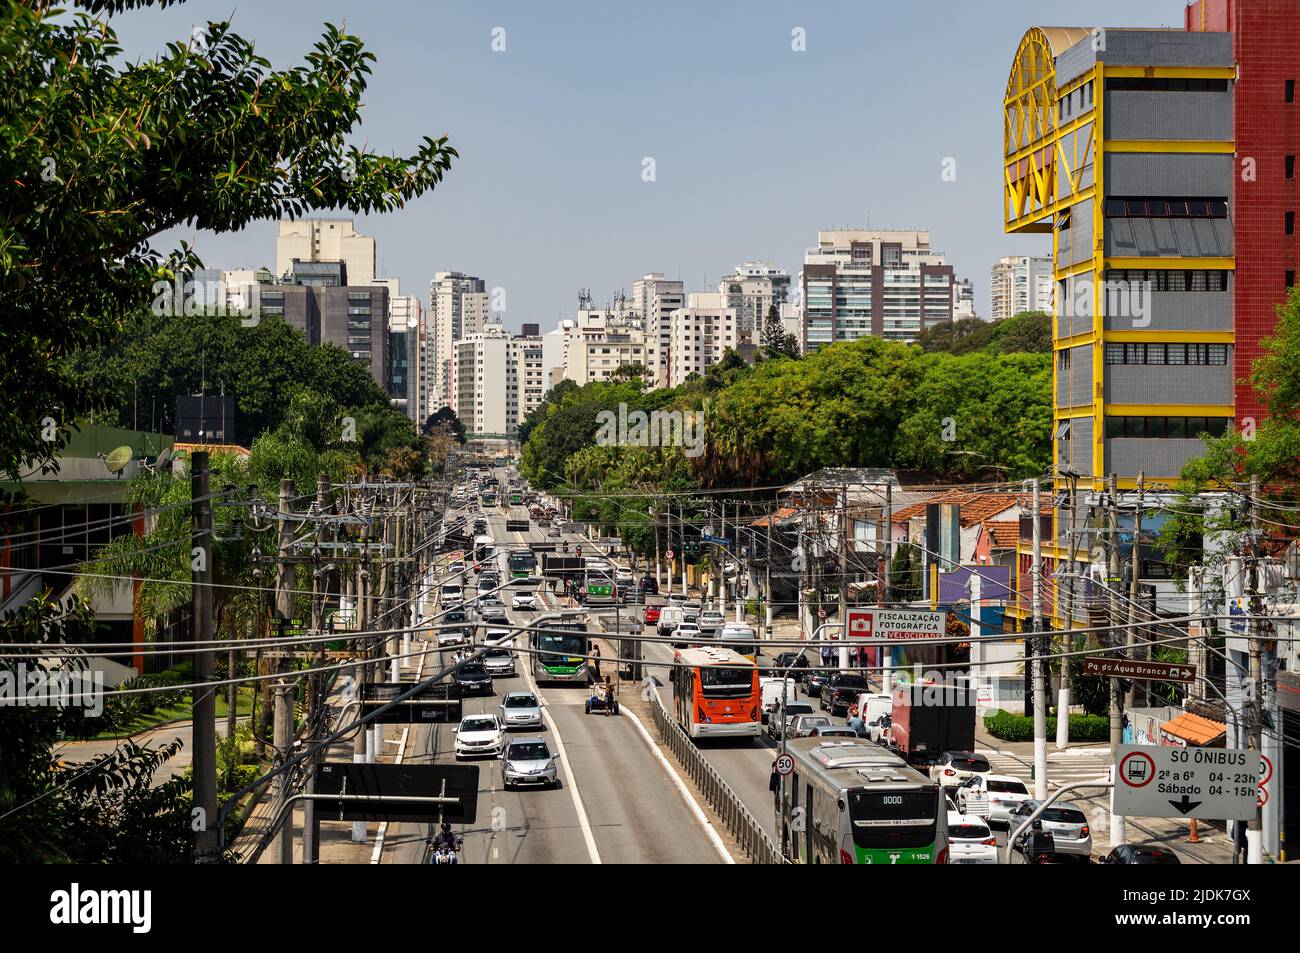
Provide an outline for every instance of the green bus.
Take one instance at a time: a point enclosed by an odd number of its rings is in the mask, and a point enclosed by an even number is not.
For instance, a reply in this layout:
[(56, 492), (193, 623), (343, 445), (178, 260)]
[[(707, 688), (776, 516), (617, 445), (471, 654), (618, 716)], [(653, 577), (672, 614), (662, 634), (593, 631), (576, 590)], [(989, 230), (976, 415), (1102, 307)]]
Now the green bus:
[(528, 548), (516, 548), (510, 550), (508, 554), (508, 569), (511, 582), (531, 579), (537, 566), (536, 555)]
[(586, 684), (589, 680), (589, 664), (586, 656), (590, 654), (591, 645), (586, 623), (575, 614), (566, 614), (558, 620), (545, 622), (545, 628), (530, 632), (529, 639), (532, 650), (532, 663), (535, 680), (540, 684), (549, 682)]
[(783, 843), (789, 856), (799, 863), (880, 864), (931, 864), (948, 862), (946, 803), (938, 784), (906, 764), (901, 757), (866, 739), (847, 740), (812, 737), (789, 740), (786, 747), (794, 762), (794, 771), (785, 778), (780, 801)]
[(584, 572), (581, 596), (581, 600), (584, 605), (613, 605), (617, 599), (617, 588), (612, 569), (587, 567)]

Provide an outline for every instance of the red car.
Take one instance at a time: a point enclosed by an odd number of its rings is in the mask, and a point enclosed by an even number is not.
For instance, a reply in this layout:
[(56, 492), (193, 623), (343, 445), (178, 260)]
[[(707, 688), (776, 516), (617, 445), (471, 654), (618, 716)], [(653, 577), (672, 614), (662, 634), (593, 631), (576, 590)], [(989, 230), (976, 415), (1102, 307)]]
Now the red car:
[(644, 618), (645, 625), (652, 625), (658, 623), (660, 616), (660, 606), (646, 606)]

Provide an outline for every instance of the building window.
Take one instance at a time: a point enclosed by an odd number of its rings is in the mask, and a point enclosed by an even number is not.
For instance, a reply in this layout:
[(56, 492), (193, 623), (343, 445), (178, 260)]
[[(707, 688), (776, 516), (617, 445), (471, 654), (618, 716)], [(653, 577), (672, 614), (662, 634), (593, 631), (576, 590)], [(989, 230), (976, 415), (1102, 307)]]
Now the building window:
[(1292, 269), (1285, 272), (1284, 283), (1287, 289), (1294, 287), (1295, 283), (1295, 273)]
[(1228, 354), (1227, 344), (1139, 343), (1106, 343), (1104, 358), (1106, 365), (1226, 365)]
[(1285, 235), (1294, 235), (1295, 215), (1294, 210), (1285, 212), (1284, 227)]
[(1285, 176), (1288, 180), (1294, 178), (1295, 162), (1295, 155), (1285, 155)]
[(1294, 102), (1295, 83), (1294, 79), (1287, 79), (1285, 82), (1285, 100), (1288, 104)]
[(1223, 198), (1157, 198), (1113, 197), (1105, 199), (1104, 214), (1108, 217), (1150, 218), (1227, 218), (1227, 201)]
[(1112, 416), (1107, 416), (1105, 424), (1105, 435), (1107, 439), (1126, 438), (1173, 439), (1198, 438), (1203, 432), (1213, 437), (1221, 437), (1227, 432), (1232, 418), (1218, 417)]

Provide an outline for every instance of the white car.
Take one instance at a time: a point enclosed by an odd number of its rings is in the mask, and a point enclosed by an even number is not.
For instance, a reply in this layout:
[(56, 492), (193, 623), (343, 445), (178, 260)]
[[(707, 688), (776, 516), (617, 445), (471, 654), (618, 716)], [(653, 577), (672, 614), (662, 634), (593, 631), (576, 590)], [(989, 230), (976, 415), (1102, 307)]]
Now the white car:
[(440, 628), (437, 632), (437, 644), (439, 648), (468, 644), (470, 640), (466, 629), (459, 626)]
[(671, 636), (672, 644), (675, 648), (681, 648), (686, 647), (693, 641), (698, 641), (701, 637), (701, 631), (698, 625), (691, 623), (683, 622), (673, 631)]
[(455, 756), (458, 760), (469, 757), (496, 757), (501, 754), (505, 741), (505, 735), (503, 727), (497, 716), (492, 714), (466, 716), (461, 722), (456, 733), (454, 746)]
[(632, 571), (628, 568), (620, 567), (615, 570), (615, 581), (620, 587), (624, 587), (632, 585), (634, 578)]
[[(1055, 854), (1075, 857), (1086, 862), (1090, 858), (1093, 845), (1088, 819), (1084, 813), (1071, 803), (1065, 802), (1048, 807), (1040, 816), (1042, 828), (1052, 834)], [(1017, 806), (1010, 818), (1010, 835), (1016, 832), (1042, 803), (1033, 799), (1027, 799)], [(1018, 840), (1012, 849), (1021, 850), (1023, 840)], [(1021, 834), (1021, 839), (1030, 832), (1027, 827)]]
[(939, 762), (930, 768), (931, 779), (941, 784), (945, 791), (956, 788), (972, 777), (978, 774), (987, 774), (992, 768), (985, 755), (963, 751), (945, 751), (940, 757)]
[(954, 810), (948, 810), (947, 817), (950, 864), (998, 864), (998, 850), (996, 838), (986, 822), (976, 815), (960, 813)]
[(462, 586), (458, 583), (444, 584), (440, 591), (441, 605), (446, 606), (460, 605), (463, 601), (463, 593)]
[(488, 628), (484, 635), (484, 645), (503, 645), (511, 642), (514, 634), (511, 630), (503, 628)]
[(535, 594), (531, 592), (520, 592), (514, 594), (512, 598), (512, 609), (517, 610), (523, 609), (532, 611), (536, 610), (537, 603)]
[(544, 726), (541, 703), (533, 692), (523, 691), (506, 693), (500, 706), (501, 718), (506, 728), (525, 727), (540, 728)]
[(988, 817), (989, 822), (1009, 823), (1012, 811), (1021, 803), (1029, 799), (1031, 795), (1023, 781), (1010, 776), (986, 774), (977, 774), (967, 779), (957, 790), (957, 803), (961, 811)]

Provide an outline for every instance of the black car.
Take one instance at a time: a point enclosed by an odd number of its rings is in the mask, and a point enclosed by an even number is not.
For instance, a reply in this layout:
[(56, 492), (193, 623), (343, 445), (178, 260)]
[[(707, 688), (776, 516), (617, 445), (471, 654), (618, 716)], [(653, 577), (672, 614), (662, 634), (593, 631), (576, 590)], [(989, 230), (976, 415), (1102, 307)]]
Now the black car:
[(464, 624), (469, 622), (468, 611), (462, 607), (454, 607), (443, 612), (440, 621), (445, 624), (449, 625), (454, 624)]
[(654, 595), (659, 595), (659, 586), (653, 576), (644, 576), (640, 583), (640, 588), (643, 593)]
[(460, 664), (457, 668), (454, 676), (455, 682), (465, 693), (476, 692), (492, 694), (492, 677), (481, 661), (475, 660)]
[(790, 651), (779, 653), (774, 660), (773, 674), (777, 676), (783, 676), (798, 677), (798, 671), (809, 666), (809, 659), (801, 652)]
[(859, 694), (872, 691), (866, 677), (853, 673), (835, 672), (822, 683), (820, 695), (820, 707), (834, 715), (841, 713), (847, 714), (849, 707), (855, 703)]
[(834, 669), (823, 667), (814, 667), (810, 665), (803, 672), (801, 679), (803, 692), (809, 696), (820, 697), (823, 684), (835, 673)]
[(1107, 864), (1156, 865), (1177, 865), (1181, 863), (1177, 855), (1173, 852), (1164, 848), (1153, 846), (1122, 844), (1112, 849), (1100, 863)]

